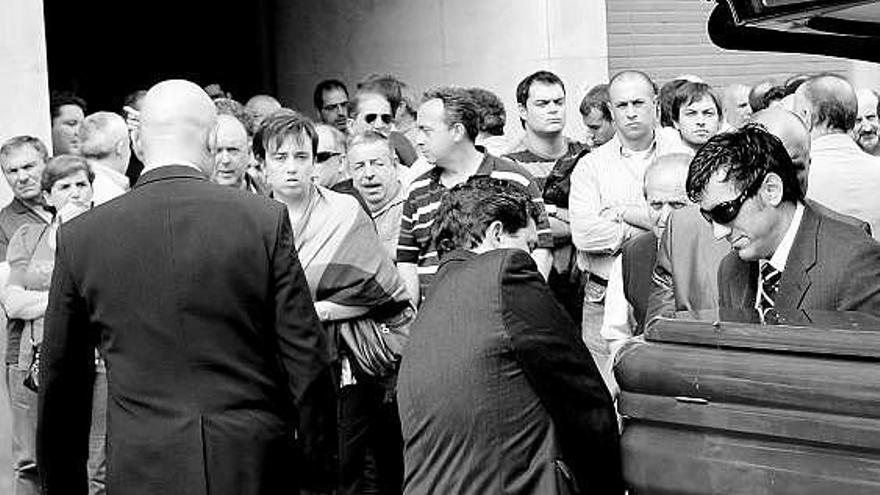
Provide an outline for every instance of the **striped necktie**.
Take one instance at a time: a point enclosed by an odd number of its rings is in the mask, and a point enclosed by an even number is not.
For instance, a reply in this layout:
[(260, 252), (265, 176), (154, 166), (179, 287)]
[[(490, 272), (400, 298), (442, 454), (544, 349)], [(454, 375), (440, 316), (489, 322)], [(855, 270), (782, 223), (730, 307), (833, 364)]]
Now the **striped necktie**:
[(758, 295), (756, 307), (759, 313), (762, 324), (774, 324), (778, 323), (778, 314), (775, 308), (775, 299), (779, 288), (782, 272), (773, 267), (769, 262), (763, 262), (760, 272), (761, 279), (758, 289)]

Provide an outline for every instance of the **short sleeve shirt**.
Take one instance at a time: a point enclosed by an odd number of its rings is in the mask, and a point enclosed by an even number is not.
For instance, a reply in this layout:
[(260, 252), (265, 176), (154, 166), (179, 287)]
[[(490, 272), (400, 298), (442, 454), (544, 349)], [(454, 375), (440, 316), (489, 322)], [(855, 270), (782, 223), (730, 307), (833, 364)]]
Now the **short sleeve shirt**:
[[(448, 189), (440, 182), (441, 168), (435, 167), (414, 180), (411, 184), (403, 208), (397, 254), (397, 263), (412, 263), (417, 265), (421, 294), (425, 294), (439, 266), (439, 259), (432, 239), (431, 230), (443, 196)], [(527, 190), (539, 212), (539, 221), (537, 225), (539, 248), (553, 249), (554, 243), (541, 192), (532, 176), (521, 166), (510, 160), (485, 153), (483, 160), (473, 176), (489, 176), (496, 179), (514, 182)]]

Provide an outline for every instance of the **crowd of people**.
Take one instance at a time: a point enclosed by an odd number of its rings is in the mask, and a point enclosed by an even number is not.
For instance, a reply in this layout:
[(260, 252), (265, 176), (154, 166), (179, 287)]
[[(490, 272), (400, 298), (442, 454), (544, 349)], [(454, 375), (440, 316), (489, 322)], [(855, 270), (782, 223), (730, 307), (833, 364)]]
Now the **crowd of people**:
[(506, 112), (499, 96), (484, 88), (437, 87), (419, 95), (393, 75), (368, 75), (351, 92), (341, 80), (324, 80), (314, 89), (314, 109), (289, 109), (271, 95), (255, 95), (243, 104), (219, 87), (172, 79), (127, 96), (119, 112), (88, 112), (86, 102), (70, 93), (54, 93), (51, 100), (52, 147), (24, 134), (1, 142), (0, 166), (15, 198), (0, 211), (0, 255), (4, 256), (0, 300), (8, 321), (6, 361), (12, 412), (15, 493), (336, 493), (340, 494), (519, 493), (624, 493), (614, 366), (620, 348), (657, 318), (725, 309), (741, 310), (763, 325), (792, 322), (804, 311), (855, 311), (880, 318), (880, 148), (877, 93), (833, 74), (798, 75), (782, 83), (732, 84), (720, 93), (696, 76), (682, 76), (659, 87), (644, 71), (627, 70), (588, 90), (578, 108), (587, 134), (566, 136), (566, 84), (552, 72), (538, 70), (514, 88), (522, 134), (505, 136)]

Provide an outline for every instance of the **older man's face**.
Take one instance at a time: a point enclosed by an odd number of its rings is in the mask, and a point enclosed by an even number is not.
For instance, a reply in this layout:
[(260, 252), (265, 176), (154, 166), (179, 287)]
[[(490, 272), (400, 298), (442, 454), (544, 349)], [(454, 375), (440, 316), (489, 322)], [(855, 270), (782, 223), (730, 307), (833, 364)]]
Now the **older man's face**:
[(31, 146), (23, 145), (12, 151), (2, 162), (2, 169), (6, 179), (15, 197), (24, 201), (33, 201), (39, 198), (41, 194), (41, 184), (42, 174), (46, 164), (39, 152)]
[(394, 160), (393, 153), (387, 142), (373, 142), (371, 143), (359, 144), (351, 148), (348, 153), (348, 166), (355, 187), (373, 211), (377, 211), (391, 200), (400, 188), (397, 165)]
[(878, 99), (872, 92), (866, 91), (860, 91), (858, 94), (858, 112), (855, 126), (852, 132), (853, 138), (863, 150), (869, 153), (877, 153), (880, 146), (880, 137), (877, 136), (880, 129), (877, 112)]
[(230, 119), (221, 118), (216, 131), (216, 138), (213, 144), (214, 164), (215, 166), (212, 179), (216, 184), (233, 187), (242, 187), (250, 159), (247, 134), (243, 126), (239, 123)]
[(689, 204), (685, 187), (685, 173), (679, 173), (674, 169), (668, 168), (655, 171), (645, 177), (645, 190), (646, 200), (651, 210), (651, 215), (654, 222), (653, 231), (657, 238), (661, 238), (666, 227), (669, 216), (673, 210), (679, 209)]

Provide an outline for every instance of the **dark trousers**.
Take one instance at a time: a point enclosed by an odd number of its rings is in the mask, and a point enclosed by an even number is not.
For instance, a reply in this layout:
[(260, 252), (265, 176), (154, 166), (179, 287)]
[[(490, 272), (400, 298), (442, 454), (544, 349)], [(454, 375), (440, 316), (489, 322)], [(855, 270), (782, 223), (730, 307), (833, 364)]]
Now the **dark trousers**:
[(402, 494), (403, 474), (403, 442), (396, 401), (385, 385), (360, 381), (356, 384), (343, 387), (340, 392), (339, 409), (339, 423), (340, 495), (398, 495)]

